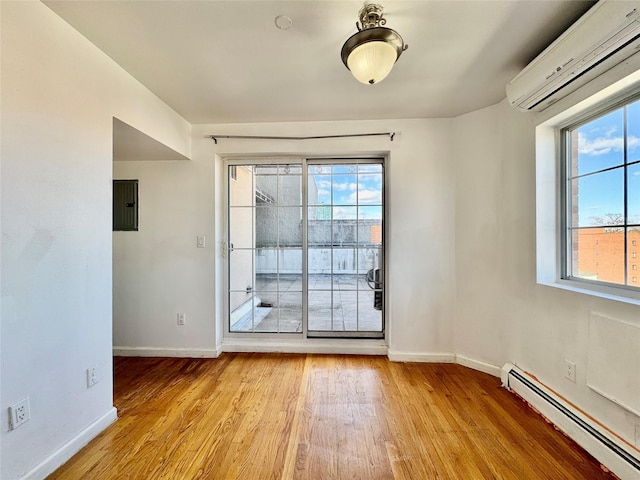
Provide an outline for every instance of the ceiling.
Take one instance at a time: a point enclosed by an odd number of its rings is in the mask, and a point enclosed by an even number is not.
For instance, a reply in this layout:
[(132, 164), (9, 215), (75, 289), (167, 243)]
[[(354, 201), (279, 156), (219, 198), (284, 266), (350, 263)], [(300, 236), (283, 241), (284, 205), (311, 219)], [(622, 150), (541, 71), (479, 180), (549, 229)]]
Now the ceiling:
[[(355, 24), (362, 1), (303, 0), (291, 1), (222, 1), (57, 0), (44, 2), (54, 11), (191, 123), (228, 123), (452, 117), (496, 103), (504, 98), (505, 84), (592, 5), (594, 1), (572, 0), (464, 0), (382, 1), (388, 27), (398, 31), (409, 46), (386, 79), (377, 85), (360, 85), (342, 64), (340, 50), (345, 40), (357, 30)], [(285, 15), (292, 19), (292, 27), (283, 31), (275, 26), (275, 17)]]
[(188, 158), (176, 151), (129, 125), (114, 117), (113, 120), (113, 161), (152, 161), (175, 160), (187, 160)]

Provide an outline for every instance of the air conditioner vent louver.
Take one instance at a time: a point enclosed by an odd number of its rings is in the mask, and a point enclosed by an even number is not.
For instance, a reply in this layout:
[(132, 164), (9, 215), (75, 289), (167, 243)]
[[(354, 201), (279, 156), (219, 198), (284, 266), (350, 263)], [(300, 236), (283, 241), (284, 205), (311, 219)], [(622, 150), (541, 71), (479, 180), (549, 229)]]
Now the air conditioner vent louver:
[(634, 1), (601, 0), (537, 57), (507, 85), (507, 96), (512, 106), (525, 110), (543, 110), (597, 76), (637, 52), (640, 47), (640, 2)]

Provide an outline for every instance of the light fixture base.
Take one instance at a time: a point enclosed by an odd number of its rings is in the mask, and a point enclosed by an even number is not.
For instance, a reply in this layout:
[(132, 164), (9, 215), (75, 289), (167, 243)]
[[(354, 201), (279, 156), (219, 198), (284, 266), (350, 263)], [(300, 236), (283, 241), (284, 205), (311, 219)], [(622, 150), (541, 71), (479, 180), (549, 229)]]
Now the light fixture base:
[(383, 18), (383, 7), (378, 4), (370, 3), (372, 4), (365, 4), (359, 13), (360, 25), (357, 25), (359, 30), (367, 29), (385, 25), (387, 20)]

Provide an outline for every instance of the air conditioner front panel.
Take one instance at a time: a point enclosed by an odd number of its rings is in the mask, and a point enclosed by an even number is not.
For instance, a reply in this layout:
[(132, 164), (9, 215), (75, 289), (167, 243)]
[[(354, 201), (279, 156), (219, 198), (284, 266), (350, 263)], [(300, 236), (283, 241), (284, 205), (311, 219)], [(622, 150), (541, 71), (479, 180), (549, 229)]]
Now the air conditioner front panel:
[[(541, 110), (549, 106), (547, 99), (553, 95), (558, 100), (591, 79), (637, 52), (638, 42), (640, 42), (640, 2), (601, 0), (535, 59), (507, 85), (507, 97), (512, 105), (523, 110)], [(564, 90), (570, 85), (570, 89)]]

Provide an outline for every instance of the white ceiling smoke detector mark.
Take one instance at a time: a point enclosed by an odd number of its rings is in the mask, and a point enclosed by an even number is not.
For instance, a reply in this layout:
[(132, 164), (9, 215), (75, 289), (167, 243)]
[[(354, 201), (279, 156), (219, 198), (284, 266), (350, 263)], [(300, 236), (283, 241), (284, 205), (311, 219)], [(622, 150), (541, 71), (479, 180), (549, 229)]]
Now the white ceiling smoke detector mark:
[(275, 24), (278, 29), (285, 30), (291, 28), (292, 24), (292, 19), (289, 17), (285, 15), (278, 15), (275, 19)]

